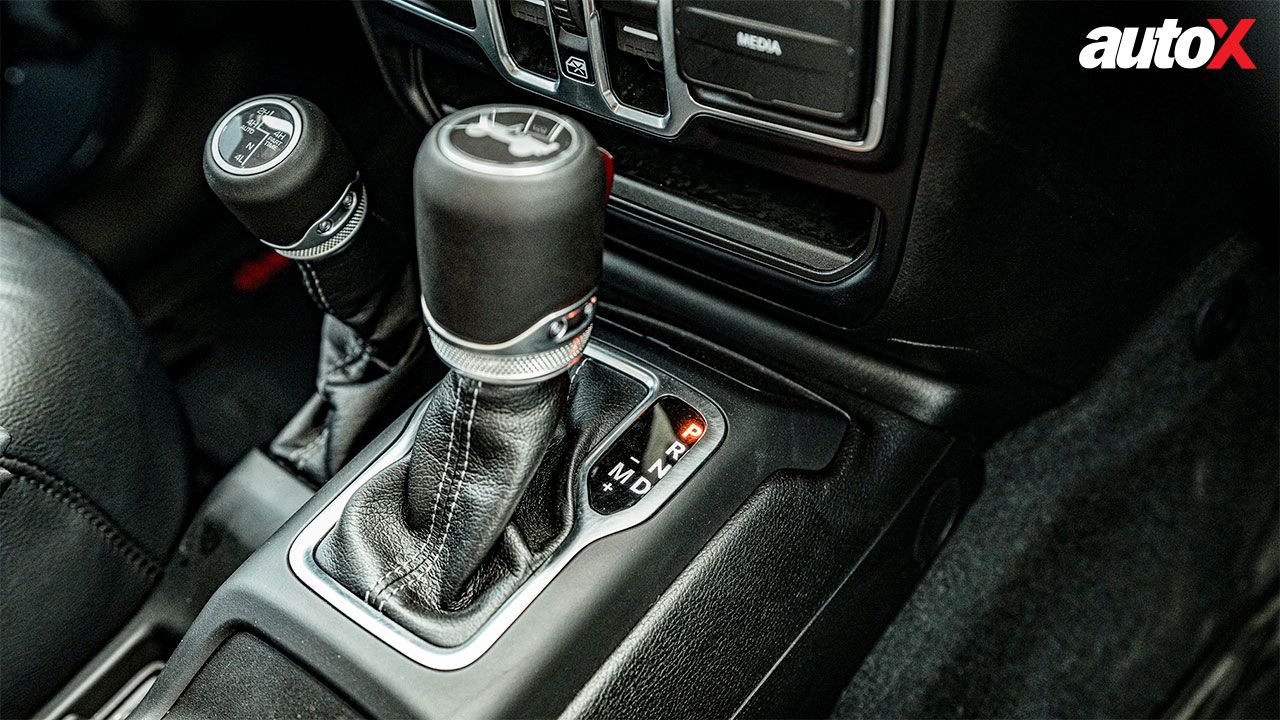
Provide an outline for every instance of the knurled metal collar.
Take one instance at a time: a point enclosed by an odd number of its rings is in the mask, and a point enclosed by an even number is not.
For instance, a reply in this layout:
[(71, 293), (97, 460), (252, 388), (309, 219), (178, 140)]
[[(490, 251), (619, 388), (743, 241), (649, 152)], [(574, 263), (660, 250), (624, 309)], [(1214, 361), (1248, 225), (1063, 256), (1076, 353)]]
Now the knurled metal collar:
[(498, 344), (482, 344), (469, 341), (452, 334), (438, 323), (422, 299), (423, 318), (428, 326), (433, 347), (447, 365), (464, 376), (495, 384), (526, 384), (550, 378), (569, 369), (580, 359), (590, 336), (597, 298), (594, 292), (567, 307), (547, 315), (515, 338)]
[(515, 355), (495, 355), (480, 353), (455, 346), (444, 339), (434, 329), (428, 329), (433, 347), (444, 363), (463, 376), (493, 384), (508, 385), (530, 384), (551, 378), (568, 370), (580, 359), (587, 346), (592, 328), (589, 324), (584, 330), (553, 349), (538, 353)]

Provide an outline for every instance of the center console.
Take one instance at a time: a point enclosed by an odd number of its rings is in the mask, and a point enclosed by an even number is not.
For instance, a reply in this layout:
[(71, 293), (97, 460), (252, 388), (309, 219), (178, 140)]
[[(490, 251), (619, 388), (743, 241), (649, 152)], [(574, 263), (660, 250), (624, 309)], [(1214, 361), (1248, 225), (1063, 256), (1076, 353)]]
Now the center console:
[[(820, 375), (779, 369), (823, 348), (799, 342), (780, 364), (767, 343), (747, 353), (718, 340), (759, 312), (840, 333), (874, 310), (895, 272), (914, 180), (931, 63), (942, 19), (934, 8), (899, 3), (624, 0), (381, 0), (357, 6), (392, 90), (429, 128), (413, 167), (413, 229), (390, 227), (321, 110), (296, 96), (262, 96), (236, 106), (217, 124), (206, 148), (206, 172), (216, 193), (264, 243), (298, 265), (328, 328), (316, 398), (270, 447), (278, 462), (320, 485), (315, 494), (212, 595), (136, 712), (141, 717), (275, 716), (412, 717), (799, 715), (821, 713), (895, 611), (978, 488), (971, 445)], [(930, 398), (935, 389), (892, 378), (884, 382)], [(411, 234), (415, 260), (392, 237)]]
[[(447, 648), (426, 642), (337, 584), (315, 561), (315, 548), (361, 484), (404, 456), (422, 407), (400, 418), (324, 487), (224, 584), (192, 626), (141, 709), (141, 716), (199, 717), (256, 714), (281, 709), (279, 696), (209, 691), (259, 685), (270, 668), (216, 661), (249, 637), (287, 659), (346, 704), (373, 717), (497, 717), (572, 714), (613, 717), (620, 713), (677, 714), (696, 707), (713, 714), (730, 714), (750, 699), (763, 715), (797, 712), (783, 676), (803, 670), (814, 644), (842, 646), (825, 661), (841, 665), (874, 638), (870, 629), (891, 615), (889, 596), (900, 596), (927, 561), (943, 525), (950, 523), (965, 501), (967, 469), (947, 438), (867, 403), (856, 407), (857, 421), (833, 404), (739, 357), (709, 355), (716, 350), (662, 326), (602, 323), (582, 370), (600, 363), (634, 379), (640, 400), (607, 435), (570, 483), (574, 499), (573, 531), (554, 554), (469, 639)], [(641, 447), (662, 453), (675, 441), (664, 427), (672, 406), (704, 427), (704, 434), (678, 462), (649, 471)], [(825, 624), (847, 612), (852, 603), (866, 635), (833, 633)], [(815, 696), (839, 690), (834, 667), (806, 679)], [(646, 478), (653, 485), (633, 502), (625, 493)], [(604, 485), (632, 470), (630, 485), (607, 490)]]

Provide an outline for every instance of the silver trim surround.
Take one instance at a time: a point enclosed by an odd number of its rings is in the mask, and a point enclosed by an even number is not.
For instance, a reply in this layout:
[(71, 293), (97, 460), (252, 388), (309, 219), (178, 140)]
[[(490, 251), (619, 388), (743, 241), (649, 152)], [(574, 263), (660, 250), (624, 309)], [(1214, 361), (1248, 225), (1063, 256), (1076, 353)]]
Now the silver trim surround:
[[(437, 15), (410, 0), (382, 0), (475, 40), (491, 62), (507, 80), (518, 86), (634, 128), (665, 137), (677, 137), (692, 118), (703, 114), (741, 125), (764, 129), (850, 152), (868, 152), (878, 147), (884, 136), (893, 44), (895, 0), (880, 0), (872, 93), (868, 107), (866, 131), (861, 139), (846, 139), (781, 124), (702, 103), (696, 99), (676, 67), (673, 0), (658, 0), (657, 22), (663, 57), (663, 74), (668, 103), (668, 113), (660, 115), (624, 105), (613, 90), (607, 65), (599, 0), (584, 0), (592, 70), (597, 84), (591, 85), (561, 77), (550, 79), (520, 68), (515, 62), (505, 40), (498, 0), (472, 0), (477, 27), (470, 28)], [(559, 46), (552, 43), (557, 68), (561, 68)]]
[[(597, 344), (587, 349), (586, 355), (641, 382), (647, 390), (644, 400), (589, 454), (576, 477), (570, 479), (575, 516), (567, 538), (552, 555), (466, 642), (454, 647), (440, 647), (428, 643), (369, 606), (326, 573), (315, 560), (315, 548), (332, 529), (355, 492), (376, 475), (409, 454), (425, 407), (419, 407), (400, 435), (299, 533), (288, 550), (288, 565), (300, 581), (346, 617), (412, 661), (436, 670), (456, 670), (471, 664), (485, 654), (581, 550), (600, 539), (638, 525), (653, 515), (678, 491), (717, 448), (727, 433), (726, 418), (716, 403), (687, 384), (646, 368), (614, 348)], [(675, 394), (703, 414), (708, 431), (672, 471), (634, 506), (610, 515), (600, 515), (589, 507), (586, 474), (602, 455), (661, 395)]]
[(594, 288), (588, 295), (566, 307), (548, 314), (512, 339), (496, 344), (485, 344), (469, 341), (448, 331), (432, 315), (424, 297), (420, 297), (420, 304), (434, 350), (448, 366), (463, 375), (477, 380), (498, 384), (523, 384), (547, 379), (569, 369), (580, 359), (589, 338), (598, 300)]
[[(315, 260), (340, 252), (361, 227), (367, 211), (367, 194), (358, 176), (344, 189), (337, 202), (318, 220), (308, 230), (302, 239), (288, 246), (279, 246), (262, 239), (262, 242), (273, 248), (282, 256), (294, 260)], [(322, 224), (328, 220), (330, 227), (326, 230), (321, 230)], [(345, 205), (348, 197), (356, 198), (350, 205)]]
[[(432, 315), (424, 298), (419, 298), (425, 322), (447, 342), (461, 348), (481, 353), (517, 355), (548, 350), (563, 342), (565, 338), (576, 334), (589, 323), (594, 316), (597, 299), (596, 291), (592, 290), (586, 296), (566, 307), (549, 313), (514, 338), (501, 343), (491, 344), (476, 343), (457, 336), (441, 326)], [(563, 330), (553, 331), (557, 322), (563, 323)]]
[(433, 348), (444, 363), (463, 376), (491, 384), (512, 385), (528, 384), (551, 378), (568, 370), (579, 361), (587, 345), (592, 327), (589, 322), (582, 331), (550, 350), (534, 353), (514, 355), (481, 353), (457, 347), (445, 340), (432, 328), (428, 328)]
[[(296, 147), (301, 137), (303, 129), (301, 114), (284, 96), (265, 95), (249, 99), (237, 105), (225, 114), (218, 124), (215, 131), (210, 137), (210, 153), (218, 167), (231, 174), (239, 176), (253, 175), (268, 171), (282, 163)], [(288, 112), (294, 125), (294, 130), (284, 149), (274, 158), (262, 165), (251, 168), (238, 168), (225, 161), (218, 149), (218, 141), (232, 120), (241, 112), (249, 107), (264, 104), (279, 107)]]

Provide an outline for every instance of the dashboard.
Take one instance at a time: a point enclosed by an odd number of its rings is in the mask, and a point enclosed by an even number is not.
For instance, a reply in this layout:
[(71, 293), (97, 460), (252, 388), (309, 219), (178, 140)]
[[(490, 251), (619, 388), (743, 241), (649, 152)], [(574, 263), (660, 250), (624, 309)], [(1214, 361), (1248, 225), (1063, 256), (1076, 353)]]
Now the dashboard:
[(839, 0), (791, 4), (713, 0), (475, 0), (471, 2), (383, 0), (359, 8), (389, 83), (403, 102), (427, 122), (449, 110), (483, 102), (544, 100), (576, 112), (614, 159), (616, 174), (610, 206), (611, 245), (651, 268), (787, 318), (833, 328), (855, 328), (870, 316), (892, 282), (907, 223), (945, 6)]
[(894, 23), (893, 0), (874, 6), (838, 0), (807, 4), (795, 16), (777, 3), (707, 1), (682, 3), (628, 0), (579, 3), (568, 0), (514, 0), (468, 4), (386, 0), (421, 17), (471, 37), (502, 76), (515, 85), (641, 131), (668, 138), (679, 136), (691, 119), (701, 114), (753, 128), (762, 128), (848, 152), (874, 151), (883, 136)]
[(1272, 187), (1235, 127), (1270, 110), (1250, 100), (1227, 125), (1213, 119), (1223, 103), (1266, 96), (1262, 75), (1243, 72), (1196, 77), (1091, 72), (1077, 63), (1084, 34), (1098, 25), (1149, 21), (1147, 6), (1089, 2), (1053, 4), (808, 0), (779, 4), (753, 0), (375, 0), (356, 7), (388, 85), (403, 106), (427, 125), (451, 110), (484, 103), (538, 102), (578, 117), (612, 156), (616, 173), (607, 226), (604, 300), (658, 317), (753, 356), (847, 382), (854, 352), (991, 392), (1001, 399), (979, 415), (1017, 416), (1080, 387), (1190, 265), (1227, 232), (1256, 224)]

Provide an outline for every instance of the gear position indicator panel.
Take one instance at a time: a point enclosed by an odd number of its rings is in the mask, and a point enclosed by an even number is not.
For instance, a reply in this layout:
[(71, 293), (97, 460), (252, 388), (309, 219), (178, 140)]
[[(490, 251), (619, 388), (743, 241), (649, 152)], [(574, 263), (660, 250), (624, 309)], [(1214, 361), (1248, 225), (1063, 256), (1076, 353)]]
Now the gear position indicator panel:
[(587, 480), (588, 496), (590, 507), (601, 515), (609, 515), (632, 507), (653, 489), (681, 460), (685, 455), (706, 433), (706, 422), (702, 414), (681, 399), (671, 395), (664, 395), (630, 425), (590, 469)]

